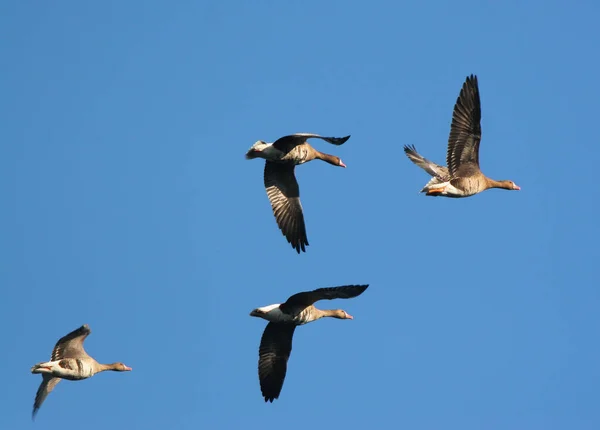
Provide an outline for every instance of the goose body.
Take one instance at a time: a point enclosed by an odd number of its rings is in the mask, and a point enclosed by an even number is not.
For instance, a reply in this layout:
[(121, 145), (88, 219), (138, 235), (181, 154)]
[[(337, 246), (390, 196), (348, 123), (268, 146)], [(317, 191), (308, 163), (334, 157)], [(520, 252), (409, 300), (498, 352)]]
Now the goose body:
[[(291, 310), (287, 312), (282, 311), (281, 304), (274, 304), (262, 308), (258, 308), (252, 311), (250, 315), (253, 316), (262, 318), (270, 322), (280, 323), (292, 323), (296, 325), (303, 325), (317, 320), (326, 316), (334, 316), (331, 311), (318, 309), (313, 305), (307, 306), (301, 309)], [(346, 317), (342, 319), (353, 319), (350, 315), (344, 312)]]
[(48, 395), (62, 379), (74, 381), (86, 379), (100, 372), (108, 370), (117, 371), (131, 371), (132, 369), (119, 362), (110, 364), (101, 364), (87, 354), (83, 346), (84, 340), (91, 332), (90, 327), (86, 324), (63, 337), (57, 342), (53, 350), (50, 361), (38, 363), (31, 368), (32, 374), (42, 374), (42, 382), (37, 391), (34, 403), (32, 417), (34, 417)]
[(33, 374), (45, 374), (68, 380), (79, 380), (88, 378), (94, 375), (96, 371), (93, 360), (82, 359), (66, 358), (61, 360), (41, 363), (34, 365), (31, 370)]
[(414, 163), (425, 170), (432, 178), (421, 191), (430, 196), (439, 196), (459, 198), (471, 196), (491, 188), (499, 188), (511, 190), (521, 190), (513, 181), (506, 180), (498, 181), (489, 178), (481, 172), (479, 164), (479, 149), (481, 138), (481, 115), (480, 98), (477, 77), (472, 75), (467, 77), (455, 104), (448, 143), (446, 160), (448, 167), (442, 166), (432, 162), (419, 154), (414, 146), (404, 146), (404, 150), (408, 158)]
[(342, 138), (326, 137), (309, 133), (297, 133), (292, 135), (284, 136), (271, 143), (258, 141), (246, 152), (246, 159), (261, 158), (265, 160), (264, 179), (264, 185), (277, 223), (282, 233), (297, 253), (306, 252), (308, 242), (302, 207), (299, 195), (299, 186), (295, 176), (295, 166), (317, 159), (323, 160), (335, 166), (347, 167), (339, 157), (318, 151), (306, 141), (310, 138), (318, 138), (335, 145), (341, 145), (347, 141), (350, 135)]
[(261, 391), (266, 402), (271, 402), (279, 397), (284, 381), (287, 370), (287, 362), (291, 353), (293, 336), (296, 326), (303, 325), (325, 317), (331, 317), (341, 319), (353, 319), (353, 317), (343, 310), (339, 309), (329, 310), (322, 310), (315, 307), (314, 303), (320, 300), (345, 299), (356, 297), (361, 294), (367, 289), (369, 285), (350, 285), (337, 287), (322, 288), (293, 295), (284, 304), (275, 304), (254, 309), (249, 315), (269, 321), (262, 335), (259, 350), (259, 357), (258, 368)]

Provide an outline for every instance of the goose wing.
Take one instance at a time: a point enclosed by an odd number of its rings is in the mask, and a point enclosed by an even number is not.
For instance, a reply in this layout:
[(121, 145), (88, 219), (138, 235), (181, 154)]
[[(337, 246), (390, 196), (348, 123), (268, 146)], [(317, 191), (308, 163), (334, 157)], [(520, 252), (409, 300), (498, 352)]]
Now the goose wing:
[(291, 163), (281, 163), (266, 161), (264, 173), (264, 183), (278, 227), (291, 245), (298, 253), (306, 251), (305, 247), (309, 245), (305, 225), (302, 206), (300, 201), (299, 192), (299, 186), (294, 173), (295, 166)]
[(447, 156), (447, 164), (452, 177), (468, 176), (479, 170), (479, 149), (481, 138), (481, 115), (480, 98), (477, 77), (471, 74), (466, 80), (457, 99), (454, 109), (448, 143)]
[(258, 369), (260, 385), (262, 394), (266, 402), (271, 402), (279, 397), (285, 379), (287, 368), (287, 364), (292, 348), (292, 340), (296, 325), (289, 323), (275, 323), (271, 322), (267, 324), (262, 336), (259, 351), (259, 356)]

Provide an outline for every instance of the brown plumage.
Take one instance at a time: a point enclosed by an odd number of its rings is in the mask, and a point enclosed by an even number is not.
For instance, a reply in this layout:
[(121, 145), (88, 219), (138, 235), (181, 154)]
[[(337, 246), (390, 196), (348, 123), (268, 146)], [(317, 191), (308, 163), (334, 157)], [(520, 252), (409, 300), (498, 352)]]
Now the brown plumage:
[(353, 319), (353, 317), (343, 310), (339, 309), (329, 310), (322, 310), (315, 307), (314, 303), (320, 300), (345, 299), (357, 297), (367, 289), (368, 285), (349, 285), (337, 287), (322, 288), (306, 292), (298, 293), (288, 298), (285, 303), (267, 306), (253, 310), (250, 315), (269, 321), (262, 335), (259, 350), (258, 372), (262, 395), (266, 401), (271, 402), (279, 397), (287, 371), (287, 364), (292, 348), (292, 340), (296, 326), (312, 322), (324, 317), (331, 317), (341, 319)]
[(404, 150), (409, 159), (422, 168), (433, 177), (421, 191), (430, 196), (461, 197), (468, 197), (491, 188), (499, 188), (511, 190), (517, 190), (521, 189), (514, 182), (507, 180), (498, 181), (488, 178), (481, 172), (479, 162), (479, 149), (481, 138), (481, 115), (480, 98), (477, 77), (472, 75), (467, 77), (455, 104), (448, 143), (446, 160), (448, 167), (437, 165), (418, 154), (414, 146), (404, 146)]
[(41, 373), (43, 380), (37, 391), (32, 414), (33, 419), (37, 412), (48, 395), (62, 379), (73, 380), (79, 380), (86, 379), (100, 372), (108, 370), (119, 371), (130, 371), (132, 369), (119, 362), (110, 364), (101, 364), (87, 354), (83, 346), (85, 339), (91, 332), (90, 327), (86, 324), (59, 339), (52, 352), (50, 361), (36, 364), (31, 368), (31, 372), (35, 374)]
[(262, 158), (266, 160), (264, 172), (264, 184), (277, 224), (289, 243), (298, 253), (307, 251), (305, 247), (309, 245), (307, 237), (298, 184), (295, 175), (295, 166), (317, 159), (323, 160), (335, 166), (346, 167), (339, 157), (318, 151), (306, 142), (308, 138), (318, 138), (335, 145), (341, 145), (347, 141), (350, 135), (342, 138), (330, 137), (324, 137), (316, 134), (304, 133), (285, 136), (270, 144), (258, 140), (246, 154), (246, 159)]

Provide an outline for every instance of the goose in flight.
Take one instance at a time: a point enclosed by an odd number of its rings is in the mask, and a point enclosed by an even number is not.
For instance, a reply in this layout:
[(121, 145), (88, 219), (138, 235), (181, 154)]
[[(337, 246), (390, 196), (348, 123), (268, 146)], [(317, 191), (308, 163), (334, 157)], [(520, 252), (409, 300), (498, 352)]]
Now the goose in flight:
[(62, 379), (70, 380), (74, 381), (86, 379), (100, 372), (108, 370), (117, 371), (131, 371), (132, 369), (120, 362), (109, 364), (100, 364), (93, 358), (86, 353), (83, 344), (85, 339), (91, 332), (90, 327), (86, 324), (61, 338), (56, 344), (52, 352), (50, 361), (38, 363), (31, 368), (32, 374), (41, 374), (43, 379), (37, 391), (33, 409), (32, 418), (34, 418), (37, 412), (48, 395)]
[(330, 310), (322, 310), (315, 307), (314, 303), (320, 300), (345, 299), (357, 297), (367, 289), (368, 285), (351, 285), (316, 289), (312, 291), (297, 293), (288, 298), (284, 304), (276, 304), (254, 309), (249, 316), (259, 317), (269, 321), (264, 331), (260, 342), (258, 368), (261, 391), (265, 401), (271, 402), (279, 397), (285, 378), (288, 360), (292, 349), (292, 339), (296, 326), (312, 322), (324, 317), (331, 317), (339, 319), (354, 319), (345, 311), (340, 309)]
[(497, 181), (489, 178), (481, 172), (479, 164), (479, 149), (481, 138), (481, 115), (480, 98), (477, 77), (473, 75), (467, 77), (455, 104), (448, 143), (446, 161), (448, 167), (438, 165), (420, 155), (414, 146), (404, 146), (404, 150), (409, 159), (418, 166), (424, 169), (432, 178), (421, 191), (430, 196), (439, 196), (459, 198), (471, 196), (491, 188), (500, 188), (510, 190), (520, 190), (520, 187), (510, 180)]
[(273, 143), (267, 143), (263, 141), (258, 141), (246, 152), (246, 159), (262, 158), (266, 160), (264, 172), (264, 183), (273, 211), (277, 224), (289, 243), (299, 254), (301, 250), (306, 253), (305, 247), (309, 245), (305, 225), (302, 206), (300, 200), (299, 186), (294, 173), (295, 166), (317, 159), (323, 160), (332, 165), (346, 168), (346, 166), (339, 157), (321, 152), (313, 148), (306, 140), (312, 138), (318, 138), (335, 145), (343, 145), (351, 136), (339, 138), (335, 137), (324, 137), (316, 134), (306, 133), (297, 133), (279, 138)]

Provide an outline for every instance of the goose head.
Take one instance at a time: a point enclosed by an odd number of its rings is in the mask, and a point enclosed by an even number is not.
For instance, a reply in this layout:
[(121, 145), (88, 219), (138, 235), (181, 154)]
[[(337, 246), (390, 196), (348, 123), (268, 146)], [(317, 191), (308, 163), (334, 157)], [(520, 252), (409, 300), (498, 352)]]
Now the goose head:
[(130, 371), (133, 369), (132, 368), (125, 365), (125, 364), (121, 362), (117, 362), (110, 365), (110, 369), (114, 371), (121, 371), (119, 372), (126, 371)]
[(503, 181), (498, 181), (498, 185), (497, 188), (507, 189), (508, 190), (520, 190), (520, 187), (513, 182), (514, 181), (506, 180), (501, 180)]
[(335, 309), (337, 310), (333, 310), (329, 311), (329, 316), (340, 319), (353, 319), (353, 317), (345, 311), (340, 309)]

